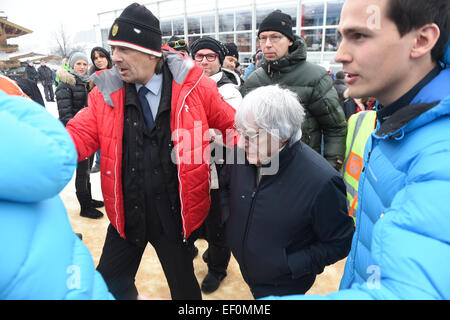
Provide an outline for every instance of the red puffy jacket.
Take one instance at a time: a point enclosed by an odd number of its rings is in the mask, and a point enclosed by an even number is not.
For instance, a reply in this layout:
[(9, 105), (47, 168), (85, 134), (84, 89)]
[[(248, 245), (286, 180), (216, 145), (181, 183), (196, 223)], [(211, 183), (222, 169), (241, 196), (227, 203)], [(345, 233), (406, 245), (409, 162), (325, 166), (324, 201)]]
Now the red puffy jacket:
[[(177, 53), (163, 46), (169, 68), (173, 76), (171, 110), (171, 128), (177, 164), (183, 233), (186, 238), (201, 225), (208, 213), (210, 205), (209, 128), (215, 128), (221, 131), (224, 137), (228, 134), (228, 145), (236, 144), (236, 133), (233, 129), (235, 110), (223, 100), (214, 81), (205, 76), (202, 69), (198, 67), (189, 59), (184, 59)], [(80, 161), (87, 158), (99, 149), (102, 149), (101, 184), (106, 212), (111, 223), (124, 239), (125, 237), (124, 229), (125, 221), (122, 182), (122, 143), (124, 123), (124, 112), (125, 90), (124, 83), (116, 69), (112, 69), (97, 75), (106, 85), (95, 87), (89, 95), (88, 107), (81, 110), (66, 126), (75, 143)]]

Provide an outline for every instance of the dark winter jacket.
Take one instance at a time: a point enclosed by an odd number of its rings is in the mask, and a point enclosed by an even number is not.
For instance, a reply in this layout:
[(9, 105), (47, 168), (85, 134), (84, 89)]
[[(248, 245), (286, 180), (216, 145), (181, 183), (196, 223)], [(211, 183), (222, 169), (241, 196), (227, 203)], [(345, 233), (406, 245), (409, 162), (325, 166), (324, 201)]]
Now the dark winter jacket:
[(182, 222), (179, 213), (180, 207), (177, 172), (177, 166), (172, 161), (170, 152), (174, 146), (171, 140), (170, 118), (171, 110), (171, 97), (172, 93), (171, 86), (173, 78), (166, 64), (163, 69), (163, 80), (161, 100), (153, 129), (149, 133), (141, 108), (135, 84), (125, 84), (125, 102), (124, 115), (125, 119), (123, 133), (123, 154), (122, 175), (124, 199), (125, 231), (128, 240), (139, 246), (145, 247), (148, 240), (157, 239), (163, 231), (168, 235), (173, 236), (173, 241), (180, 240), (182, 232)]
[(27, 65), (25, 70), (26, 76), (26, 78), (34, 82), (37, 82), (39, 80), (39, 76), (38, 72), (35, 68), (34, 66)]
[(322, 272), (325, 267), (347, 256), (350, 249), (353, 232), (353, 221), (347, 214), (345, 185), (338, 173), (318, 154), (305, 144), (300, 141), (289, 147), (285, 147), (279, 155), (279, 169), (276, 175), (264, 175), (256, 187), (256, 167), (248, 164), (225, 165), (221, 175), (222, 208), (226, 225), (227, 242), (240, 266), (244, 278), (251, 288), (255, 298), (276, 294), (291, 292), (304, 293), (313, 285), (316, 275)]
[(39, 78), (43, 85), (52, 85), (54, 80), (54, 78), (52, 70), (47, 66), (41, 66), (38, 68)]
[(357, 112), (357, 108), (358, 106), (354, 99), (350, 97), (346, 99), (345, 99), (342, 106), (346, 119), (347, 120), (354, 114)]
[(345, 80), (341, 79), (336, 79), (334, 82), (334, 87), (338, 95), (340, 105), (342, 106), (345, 99), (344, 97), (344, 93), (347, 88), (346, 83), (345, 85)]
[(87, 89), (88, 83), (82, 81), (80, 77), (64, 69), (61, 69), (56, 73), (60, 81), (55, 93), (59, 114), (59, 118), (66, 127), (68, 121), (72, 119), (81, 109), (87, 106), (88, 89)]
[(24, 93), (34, 101), (40, 104), (45, 107), (45, 104), (42, 95), (36, 82), (31, 80), (27, 78), (19, 78), (21, 79), (17, 79), (17, 83)]
[(290, 54), (275, 61), (263, 60), (261, 67), (251, 74), (243, 86), (241, 92), (243, 96), (254, 89), (263, 86), (278, 84), (296, 93), (306, 113), (306, 117), (302, 127), (303, 135), (301, 140), (318, 152), (321, 153), (322, 134), (324, 141), (324, 156), (333, 167), (340, 167), (336, 160), (343, 160), (345, 151), (345, 143), (347, 128), (344, 114), (339, 104), (337, 93), (333, 86), (333, 81), (324, 68), (306, 61), (307, 54), (305, 41), (297, 36), (293, 45)]

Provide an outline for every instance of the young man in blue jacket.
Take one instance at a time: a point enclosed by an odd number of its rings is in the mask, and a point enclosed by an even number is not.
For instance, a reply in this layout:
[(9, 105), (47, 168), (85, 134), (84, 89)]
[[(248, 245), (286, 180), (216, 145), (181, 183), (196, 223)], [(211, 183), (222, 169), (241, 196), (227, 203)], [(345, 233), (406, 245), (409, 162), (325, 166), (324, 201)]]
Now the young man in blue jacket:
[[(450, 73), (449, 63), (450, 2), (445, 0), (347, 0), (342, 10), (339, 28), (342, 39), (335, 61), (342, 63), (351, 96), (357, 98), (373, 96), (378, 99), (377, 125), (366, 146), (358, 193), (358, 207), (356, 215), (356, 228), (339, 291), (328, 296), (333, 299), (450, 299), (450, 274), (447, 269), (450, 258), (450, 212), (449, 208), (450, 174), (448, 167), (450, 160)], [(285, 299), (302, 298), (299, 296), (290, 296)]]

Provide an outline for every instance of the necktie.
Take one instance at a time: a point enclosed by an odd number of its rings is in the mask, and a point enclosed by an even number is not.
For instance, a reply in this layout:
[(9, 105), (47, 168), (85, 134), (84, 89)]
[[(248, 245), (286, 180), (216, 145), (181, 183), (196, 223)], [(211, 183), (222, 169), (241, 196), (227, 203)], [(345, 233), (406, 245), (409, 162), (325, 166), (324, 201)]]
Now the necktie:
[(150, 106), (146, 97), (146, 95), (149, 91), (149, 89), (144, 86), (143, 86), (139, 89), (138, 94), (139, 98), (142, 109), (148, 129), (149, 129), (150, 132), (154, 124), (154, 121), (152, 113)]

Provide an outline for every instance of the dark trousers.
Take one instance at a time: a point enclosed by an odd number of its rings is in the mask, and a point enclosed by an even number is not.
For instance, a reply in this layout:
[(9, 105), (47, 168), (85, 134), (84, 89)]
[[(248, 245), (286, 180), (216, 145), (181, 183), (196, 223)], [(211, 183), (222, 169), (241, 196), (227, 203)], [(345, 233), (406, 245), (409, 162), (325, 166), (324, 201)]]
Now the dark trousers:
[[(111, 224), (108, 228), (105, 242), (99, 264), (97, 269), (103, 277), (107, 285), (110, 292), (114, 295), (116, 299), (131, 300), (136, 300), (138, 293), (135, 283), (135, 277), (137, 272), (145, 249), (136, 245), (122, 238)], [(201, 292), (194, 272), (192, 256), (187, 247), (182, 241), (175, 242), (163, 234), (158, 239), (149, 241), (154, 247), (157, 254), (168, 282), (172, 298), (175, 300), (201, 300)]]
[(75, 182), (76, 194), (81, 207), (89, 206), (90, 202), (92, 199), (91, 195), (90, 172), (92, 166), (93, 160), (93, 155), (91, 157), (85, 160), (78, 163), (76, 173)]
[(224, 277), (227, 275), (227, 269), (231, 254), (231, 250), (226, 245), (225, 241), (224, 224), (222, 221), (222, 217), (220, 203), (220, 193), (218, 189), (212, 189), (210, 193), (211, 197), (211, 205), (209, 213), (203, 225), (204, 229), (205, 237), (208, 243), (208, 248), (206, 252), (206, 259), (208, 267), (208, 271)]
[(52, 83), (44, 83), (42, 84), (44, 89), (45, 97), (47, 101), (54, 100), (54, 96), (53, 85)]

